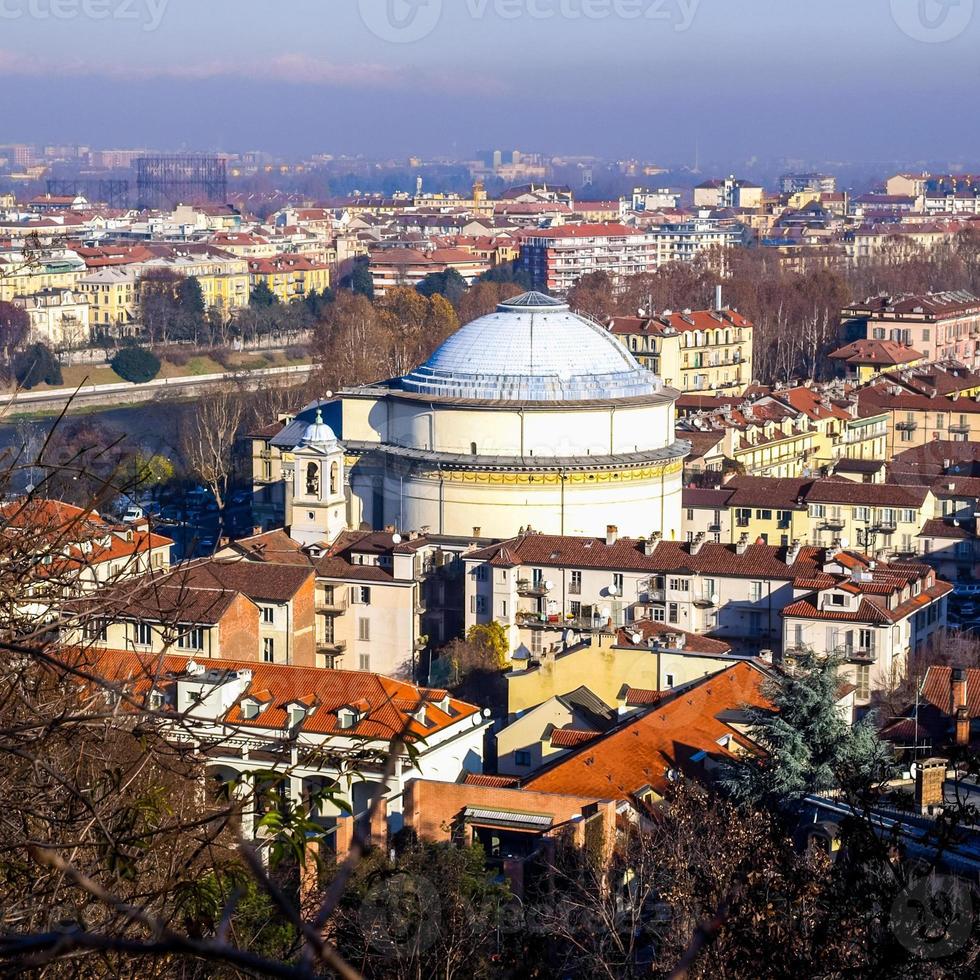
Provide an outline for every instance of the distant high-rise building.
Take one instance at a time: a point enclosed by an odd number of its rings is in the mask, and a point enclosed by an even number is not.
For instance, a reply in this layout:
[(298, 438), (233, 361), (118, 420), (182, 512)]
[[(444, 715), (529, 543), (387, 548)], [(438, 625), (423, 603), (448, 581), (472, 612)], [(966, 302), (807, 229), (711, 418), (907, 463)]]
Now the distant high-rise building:
[(498, 150), (494, 150), (492, 158), (492, 165), (494, 169), (498, 169), (501, 167), (503, 160), (502, 151)]

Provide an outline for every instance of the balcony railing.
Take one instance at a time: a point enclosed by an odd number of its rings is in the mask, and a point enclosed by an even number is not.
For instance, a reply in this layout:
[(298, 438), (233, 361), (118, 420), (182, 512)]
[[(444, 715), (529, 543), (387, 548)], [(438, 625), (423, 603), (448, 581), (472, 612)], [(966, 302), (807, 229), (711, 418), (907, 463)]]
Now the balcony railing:
[(881, 519), (873, 522), (873, 529), (883, 533), (893, 533), (897, 527), (897, 523), (895, 519)]
[(666, 601), (666, 590), (662, 589), (649, 589), (642, 592), (639, 597), (638, 603), (642, 605), (658, 604)]
[(334, 656), (346, 652), (347, 648), (347, 640), (335, 641), (330, 641), (319, 639), (317, 642), (317, 652), (329, 656)]
[(347, 611), (349, 604), (347, 596), (341, 597), (331, 597), (320, 602), (317, 606), (317, 611), (329, 616), (336, 616), (341, 615)]
[(896, 423), (896, 428), (900, 431), (915, 431), (918, 427), (918, 421), (904, 421)]
[(550, 590), (544, 581), (540, 581), (521, 579), (517, 583), (517, 590), (519, 595), (530, 597), (542, 597), (548, 594)]
[(853, 663), (864, 665), (876, 663), (876, 651), (872, 648), (850, 648), (845, 651), (848, 660)]
[(841, 517), (828, 517), (821, 520), (819, 526), (822, 529), (833, 531), (838, 531), (843, 530), (847, 523)]
[(971, 430), (969, 424), (965, 423), (959, 423), (957, 424), (950, 424), (948, 427), (948, 432), (956, 434), (969, 434)]

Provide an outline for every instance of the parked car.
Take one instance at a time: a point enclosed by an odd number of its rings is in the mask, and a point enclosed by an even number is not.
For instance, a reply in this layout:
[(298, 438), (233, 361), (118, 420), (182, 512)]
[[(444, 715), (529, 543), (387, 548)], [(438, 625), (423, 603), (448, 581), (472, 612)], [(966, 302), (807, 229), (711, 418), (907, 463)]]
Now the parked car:
[(137, 523), (145, 519), (146, 514), (143, 508), (132, 503), (125, 511), (122, 517), (123, 522), (127, 524), (132, 524)]
[(954, 585), (954, 595), (958, 597), (980, 597), (980, 583), (974, 582), (959, 582)]

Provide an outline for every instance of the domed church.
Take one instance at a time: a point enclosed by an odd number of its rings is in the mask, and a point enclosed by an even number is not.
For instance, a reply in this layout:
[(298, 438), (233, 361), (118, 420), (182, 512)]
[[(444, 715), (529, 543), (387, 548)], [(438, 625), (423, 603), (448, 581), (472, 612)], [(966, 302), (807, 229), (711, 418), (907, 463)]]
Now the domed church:
[[(642, 367), (610, 333), (551, 297), (532, 291), (501, 304), (495, 312), (463, 326), (423, 364), (402, 378), (341, 392), (340, 444), (343, 448), (349, 524), (429, 531), (434, 534), (507, 538), (527, 527), (549, 534), (604, 535), (608, 525), (616, 525), (623, 535), (639, 536), (659, 532), (667, 539), (679, 537), (683, 461), (689, 446), (675, 439), (675, 401), (679, 394)], [(311, 453), (329, 448), (325, 433), (307, 433), (304, 442)]]

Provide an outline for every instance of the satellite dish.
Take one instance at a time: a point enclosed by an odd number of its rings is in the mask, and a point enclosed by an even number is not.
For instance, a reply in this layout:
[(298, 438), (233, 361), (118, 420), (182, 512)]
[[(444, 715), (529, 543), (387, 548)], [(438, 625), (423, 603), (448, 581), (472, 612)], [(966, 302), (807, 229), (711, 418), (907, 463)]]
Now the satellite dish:
[(845, 537), (841, 539), (841, 547), (846, 550), (850, 545), (849, 539)]
[(402, 538), (400, 534), (396, 533), (392, 535), (392, 542), (395, 546), (402, 542)]
[(555, 588), (554, 581), (548, 580), (544, 583), (546, 591), (551, 591)]
[(600, 618), (604, 619), (608, 619), (611, 614), (610, 608), (604, 607), (600, 611)]
[(608, 587), (607, 591), (610, 596), (616, 596), (619, 594), (619, 590), (616, 585), (612, 585)]
[(718, 593), (713, 593), (710, 598), (711, 603), (716, 606), (720, 604), (720, 597)]

